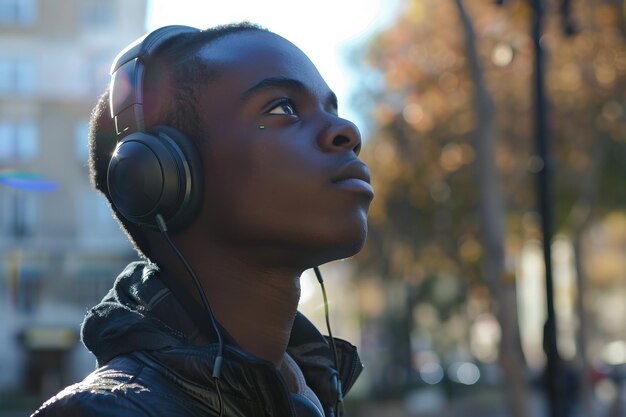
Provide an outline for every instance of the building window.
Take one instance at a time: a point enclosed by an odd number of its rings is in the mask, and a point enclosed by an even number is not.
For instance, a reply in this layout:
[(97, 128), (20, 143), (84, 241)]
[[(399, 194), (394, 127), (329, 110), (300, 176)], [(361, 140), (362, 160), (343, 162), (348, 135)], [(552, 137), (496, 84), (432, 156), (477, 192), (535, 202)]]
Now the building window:
[(4, 236), (22, 237), (31, 235), (35, 232), (37, 224), (38, 198), (36, 193), (25, 191), (12, 189), (8, 187), (3, 187), (0, 195), (1, 199), (0, 204), (0, 225)]
[(81, 120), (76, 123), (74, 127), (74, 136), (75, 154), (77, 159), (81, 164), (85, 166), (87, 165), (89, 150), (89, 124), (88, 120)]
[(19, 249), (15, 249), (10, 251), (4, 255), (7, 268), (5, 270), (9, 292), (12, 303), (17, 310), (25, 313), (29, 313), (35, 311), (39, 303), (40, 289), (40, 284), (42, 276), (42, 270), (37, 263), (25, 258), (23, 251)]
[(82, 12), (82, 22), (85, 27), (93, 29), (94, 28), (106, 28), (113, 24), (115, 19), (115, 2), (108, 0), (84, 0), (81, 2)]
[(37, 156), (39, 143), (37, 125), (33, 120), (15, 122), (9, 121), (0, 121), (0, 163), (28, 162), (34, 160)]
[(36, 23), (37, 17), (37, 0), (0, 0), (0, 25), (32, 26)]
[(29, 58), (23, 57), (2, 57), (0, 60), (0, 94), (14, 94), (28, 96), (35, 93), (37, 84), (37, 75), (35, 62)]
[(33, 234), (35, 230), (37, 217), (37, 195), (31, 192), (17, 192), (13, 201), (14, 205), (13, 220), (11, 227), (14, 236), (25, 236)]

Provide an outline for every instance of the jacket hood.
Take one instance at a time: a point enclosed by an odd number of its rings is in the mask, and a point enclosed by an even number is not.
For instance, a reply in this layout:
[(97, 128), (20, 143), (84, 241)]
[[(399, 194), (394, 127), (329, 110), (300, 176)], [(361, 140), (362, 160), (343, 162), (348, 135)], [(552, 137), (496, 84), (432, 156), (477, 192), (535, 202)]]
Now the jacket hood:
[[(98, 366), (102, 366), (117, 356), (139, 351), (161, 351), (176, 347), (207, 346), (214, 340), (212, 330), (199, 331), (197, 323), (190, 319), (188, 300), (183, 300), (187, 310), (159, 277), (158, 265), (143, 261), (130, 263), (117, 278), (113, 287), (100, 303), (87, 312), (81, 328), (81, 337), (84, 344), (97, 358)], [(346, 341), (335, 339), (338, 353), (339, 370), (335, 370), (328, 341), (305, 316), (297, 313), (287, 351), (301, 368), (307, 380), (315, 391), (318, 380), (320, 391), (338, 372), (342, 387), (342, 394), (346, 394), (362, 370), (362, 365), (356, 353), (356, 348)], [(239, 348), (222, 328), (225, 343), (234, 349)], [(333, 397), (333, 393), (320, 393), (324, 396)]]
[[(84, 344), (97, 358), (98, 366), (103, 366), (116, 356), (152, 351), (152, 356), (169, 369), (185, 369), (186, 378), (206, 384), (206, 370), (209, 365), (198, 361), (197, 366), (184, 366), (181, 360), (188, 365), (191, 356), (203, 357), (202, 361), (207, 360), (207, 353), (216, 351), (215, 335), (207, 320), (194, 321), (189, 317), (204, 317), (203, 310), (177, 289), (176, 296), (159, 277), (159, 268), (154, 264), (146, 262), (132, 262), (116, 279), (113, 287), (100, 303), (87, 312), (81, 330), (81, 336)], [(346, 341), (335, 338), (339, 369), (335, 369), (328, 341), (305, 316), (297, 312), (292, 329), (287, 351), (301, 369), (309, 385), (325, 405), (332, 404), (348, 392), (363, 369), (355, 347)], [(220, 328), (225, 345), (225, 364), (232, 360), (244, 366), (275, 371), (273, 364), (243, 351), (224, 329)]]
[(128, 265), (117, 278), (113, 287), (99, 304), (90, 309), (85, 316), (81, 329), (81, 337), (84, 344), (96, 357), (100, 367), (114, 357), (139, 350), (156, 350), (191, 343), (189, 336), (160, 320), (156, 314), (155, 307), (161, 310), (166, 307), (182, 313), (182, 307), (163, 283), (157, 277), (159, 270), (155, 264), (144, 262), (135, 262)]

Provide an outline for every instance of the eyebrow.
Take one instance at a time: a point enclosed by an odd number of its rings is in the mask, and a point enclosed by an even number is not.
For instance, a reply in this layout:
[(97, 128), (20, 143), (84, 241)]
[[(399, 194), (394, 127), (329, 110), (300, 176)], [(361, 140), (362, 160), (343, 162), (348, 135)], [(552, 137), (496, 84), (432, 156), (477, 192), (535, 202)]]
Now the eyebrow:
[[(283, 77), (270, 77), (262, 80), (248, 89), (242, 94), (241, 99), (246, 100), (251, 96), (272, 88), (281, 88), (307, 94), (312, 95), (311, 91), (306, 86), (303, 82), (295, 79)], [(324, 104), (332, 106), (333, 109), (338, 110), (338, 99), (334, 92), (331, 91), (327, 96)]]

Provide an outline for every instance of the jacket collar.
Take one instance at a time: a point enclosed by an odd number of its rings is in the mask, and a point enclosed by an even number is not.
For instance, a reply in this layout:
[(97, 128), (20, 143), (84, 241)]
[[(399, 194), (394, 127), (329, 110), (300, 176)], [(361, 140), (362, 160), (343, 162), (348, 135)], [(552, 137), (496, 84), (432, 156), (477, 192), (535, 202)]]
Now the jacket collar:
[[(214, 334), (198, 331), (198, 324), (189, 318), (195, 316), (194, 306), (190, 307), (185, 295), (178, 291), (174, 294), (159, 277), (160, 271), (153, 263), (136, 262), (130, 264), (117, 279), (114, 286), (101, 303), (89, 311), (83, 323), (82, 330), (83, 342), (96, 356), (101, 366), (115, 356), (141, 351), (151, 351), (156, 366), (160, 364), (167, 369), (176, 369), (184, 379), (205, 387), (212, 383), (210, 370), (216, 346)], [(354, 345), (340, 339), (335, 339), (339, 365), (336, 370), (328, 341), (305, 316), (298, 312), (295, 318), (287, 351), (301, 369), (310, 387), (317, 395), (325, 409), (330, 410), (350, 389), (363, 369)], [(273, 365), (244, 351), (222, 329), (225, 340), (223, 378), (243, 392), (246, 388), (241, 381), (254, 382), (276, 377), (277, 372)], [(257, 373), (256, 378), (250, 379), (245, 368)], [(338, 385), (337, 378), (341, 383), (341, 393)]]

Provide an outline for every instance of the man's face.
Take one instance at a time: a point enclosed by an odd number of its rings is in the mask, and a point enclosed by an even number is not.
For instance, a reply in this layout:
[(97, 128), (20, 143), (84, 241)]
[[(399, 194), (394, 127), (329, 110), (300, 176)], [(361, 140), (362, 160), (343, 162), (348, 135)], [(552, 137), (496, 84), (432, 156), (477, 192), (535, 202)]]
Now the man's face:
[(336, 98), (309, 59), (295, 46), (279, 36), (259, 31), (251, 31), (227, 36), (212, 43), (199, 52), (199, 57), (209, 59), (218, 72), (218, 78), (200, 93), (199, 110), (202, 126), (207, 136), (201, 149), (206, 181), (204, 208), (197, 225), (213, 243), (244, 249), (252, 255), (257, 254), (268, 262), (292, 260), (296, 263), (316, 264), (353, 255), (362, 247), (366, 236), (367, 212), (373, 195), (366, 166), (356, 158), (362, 144), (358, 130), (352, 123), (338, 117)]

